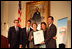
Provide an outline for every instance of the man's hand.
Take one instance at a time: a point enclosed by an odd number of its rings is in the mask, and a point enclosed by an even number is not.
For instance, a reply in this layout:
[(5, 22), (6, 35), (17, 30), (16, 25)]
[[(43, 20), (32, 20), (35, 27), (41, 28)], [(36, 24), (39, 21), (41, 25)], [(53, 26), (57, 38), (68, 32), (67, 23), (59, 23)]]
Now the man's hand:
[(9, 49), (10, 48), (10, 44), (8, 44)]
[(42, 43), (41, 41), (41, 44), (45, 44), (44, 40)]
[(58, 37), (54, 37), (52, 38), (56, 40), (57, 38)]
[(19, 45), (19, 48), (22, 48), (22, 45)]

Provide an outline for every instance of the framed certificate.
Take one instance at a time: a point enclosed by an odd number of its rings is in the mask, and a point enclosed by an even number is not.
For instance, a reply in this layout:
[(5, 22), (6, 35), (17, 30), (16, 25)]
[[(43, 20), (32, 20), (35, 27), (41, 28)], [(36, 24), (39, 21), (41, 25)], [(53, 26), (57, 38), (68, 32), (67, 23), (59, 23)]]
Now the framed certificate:
[(43, 30), (38, 31), (34, 32), (33, 31), (34, 39), (34, 45), (40, 44), (42, 44), (40, 43), (44, 41), (44, 37)]

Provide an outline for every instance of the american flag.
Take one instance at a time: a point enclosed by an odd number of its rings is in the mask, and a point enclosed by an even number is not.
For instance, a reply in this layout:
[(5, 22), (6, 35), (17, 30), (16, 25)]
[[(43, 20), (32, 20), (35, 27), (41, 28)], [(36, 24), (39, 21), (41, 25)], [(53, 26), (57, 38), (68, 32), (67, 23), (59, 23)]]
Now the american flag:
[(18, 26), (21, 27), (21, 23), (20, 25), (21, 19), (21, 1), (19, 1), (19, 7), (18, 11), (19, 17), (18, 16), (19, 24)]

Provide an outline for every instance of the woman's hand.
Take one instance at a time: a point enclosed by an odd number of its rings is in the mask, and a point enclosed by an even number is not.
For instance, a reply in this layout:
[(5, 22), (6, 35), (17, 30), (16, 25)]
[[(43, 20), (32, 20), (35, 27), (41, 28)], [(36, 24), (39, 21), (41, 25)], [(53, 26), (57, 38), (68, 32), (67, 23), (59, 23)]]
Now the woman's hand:
[(42, 43), (41, 41), (41, 44), (45, 44), (44, 40)]
[(33, 38), (33, 36), (31, 36), (31, 41)]

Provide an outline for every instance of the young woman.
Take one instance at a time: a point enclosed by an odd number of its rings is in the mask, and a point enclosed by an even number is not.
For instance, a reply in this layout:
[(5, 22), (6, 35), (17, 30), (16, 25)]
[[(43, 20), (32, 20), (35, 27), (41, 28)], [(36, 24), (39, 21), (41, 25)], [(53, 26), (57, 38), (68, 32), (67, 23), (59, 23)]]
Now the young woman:
[[(41, 31), (42, 29), (44, 33), (44, 37), (45, 41), (46, 39), (47, 35), (46, 37), (47, 31), (47, 26), (45, 22), (41, 22)], [(40, 48), (46, 48), (46, 44), (44, 40), (41, 44)]]

